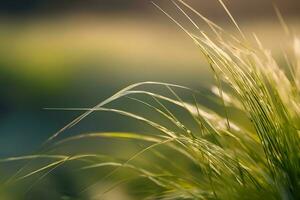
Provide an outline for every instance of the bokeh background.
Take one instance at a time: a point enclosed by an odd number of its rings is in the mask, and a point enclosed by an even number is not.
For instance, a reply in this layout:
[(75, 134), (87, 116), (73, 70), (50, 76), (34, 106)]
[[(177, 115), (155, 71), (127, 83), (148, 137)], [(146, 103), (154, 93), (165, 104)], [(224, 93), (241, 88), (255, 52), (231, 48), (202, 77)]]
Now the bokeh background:
[[(91, 107), (127, 85), (137, 82), (150, 80), (168, 82), (189, 86), (201, 90), (209, 87), (213, 82), (213, 77), (193, 42), (173, 23), (147, 0), (0, 0), (0, 158), (30, 154), (38, 150), (41, 144), (49, 137), (79, 114), (79, 111), (70, 111), (44, 110), (50, 107)], [(283, 38), (284, 32), (278, 21), (272, 5), (273, 1), (279, 7), (288, 25), (295, 34), (299, 34), (300, 28), (300, 2), (296, 0), (223, 0), (248, 36), (255, 32), (264, 43), (268, 47), (276, 54), (280, 53), (280, 46), (284, 46)], [(106, 113), (90, 117), (84, 120), (66, 134), (73, 134), (96, 131), (108, 131), (135, 128), (135, 122), (128, 122)], [(193, 7), (231, 32), (237, 33), (225, 12), (216, 0), (187, 0)], [(191, 28), (189, 23), (169, 0), (156, 0), (157, 3), (187, 27)], [(56, 180), (57, 187), (62, 188), (72, 193), (72, 188), (66, 188), (70, 180), (57, 172), (60, 179)], [(207, 30), (207, 26), (198, 19), (197, 23), (203, 30)], [(127, 199), (123, 197), (113, 197), (109, 199)]]

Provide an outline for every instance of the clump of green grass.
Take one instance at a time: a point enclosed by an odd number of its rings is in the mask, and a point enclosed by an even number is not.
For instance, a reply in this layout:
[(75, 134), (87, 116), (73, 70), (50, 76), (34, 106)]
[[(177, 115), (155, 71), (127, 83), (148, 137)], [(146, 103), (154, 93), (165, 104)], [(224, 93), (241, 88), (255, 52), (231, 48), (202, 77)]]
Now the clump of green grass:
[[(216, 86), (211, 87), (215, 101), (222, 106), (223, 112), (217, 112), (198, 104), (199, 92), (189, 88), (173, 84), (154, 82), (146, 82), (134, 84), (129, 86), (92, 108), (72, 108), (68, 110), (82, 110), (87, 111), (77, 118), (50, 138), (47, 143), (51, 143), (60, 133), (80, 122), (84, 118), (95, 111), (103, 111), (114, 112), (138, 120), (158, 130), (155, 134), (115, 132), (93, 133), (74, 136), (56, 142), (55, 146), (86, 138), (112, 138), (142, 141), (147, 145), (127, 160), (120, 160), (95, 154), (77, 155), (60, 155), (44, 154), (27, 157), (11, 158), (3, 161), (26, 159), (49, 158), (57, 160), (24, 175), (16, 174), (15, 179), (20, 180), (40, 172), (46, 172), (70, 160), (94, 161), (80, 169), (85, 170), (91, 170), (109, 166), (114, 169), (100, 180), (108, 179), (119, 171), (126, 169), (132, 173), (102, 193), (109, 191), (121, 183), (129, 182), (136, 186), (133, 191), (149, 188), (138, 198), (153, 199), (294, 199), (300, 199), (300, 72), (300, 40), (295, 38), (292, 42), (291, 52), (281, 54), (286, 61), (280, 66), (269, 50), (265, 49), (257, 37), (253, 36), (255, 43), (249, 41), (237, 24), (222, 1), (219, 0), (239, 32), (241, 36), (237, 37), (226, 32), (222, 28), (199, 13), (183, 1), (177, 0), (174, 4), (190, 21), (195, 27), (196, 33), (186, 29), (158, 6), (153, 4), (178, 25), (193, 41), (197, 46), (209, 65), (216, 79)], [(126, 98), (155, 112), (164, 120), (157, 121), (135, 113), (121, 109), (110, 107), (111, 102)], [(213, 34), (202, 32), (184, 9), (194, 13), (207, 23)], [(145, 85), (165, 88), (169, 93), (164, 92), (158, 93), (143, 89)], [(246, 117), (248, 126), (231, 116), (233, 110)], [(192, 100), (186, 101), (179, 95), (179, 91), (188, 92)], [(179, 117), (187, 113), (191, 118), (188, 123)], [(291, 33), (286, 29), (289, 37), (293, 39)], [(176, 113), (176, 109), (180, 109), (180, 114)], [(149, 182), (138, 182), (143, 179)]]

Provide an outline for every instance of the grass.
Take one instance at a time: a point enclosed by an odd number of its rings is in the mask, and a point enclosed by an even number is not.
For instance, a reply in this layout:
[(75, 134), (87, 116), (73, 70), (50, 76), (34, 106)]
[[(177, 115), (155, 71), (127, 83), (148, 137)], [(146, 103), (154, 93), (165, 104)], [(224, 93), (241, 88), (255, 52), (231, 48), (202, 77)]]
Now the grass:
[[(39, 173), (42, 178), (56, 168), (69, 161), (76, 160), (85, 163), (79, 170), (97, 170), (107, 167), (111, 167), (111, 171), (101, 178), (100, 182), (111, 179), (116, 174), (125, 170), (126, 175), (106, 190), (97, 196), (99, 198), (120, 185), (127, 183), (131, 193), (135, 193), (141, 199), (296, 199), (300, 199), (300, 142), (299, 138), (300, 130), (300, 43), (299, 39), (294, 39), (290, 32), (286, 31), (291, 46), (290, 50), (282, 53), (283, 62), (279, 63), (263, 45), (255, 35), (248, 39), (236, 22), (222, 1), (220, 3), (237, 29), (239, 36), (228, 33), (219, 26), (205, 17), (181, 0), (173, 2), (178, 9), (195, 26), (195, 30), (188, 30), (157, 5), (152, 3), (179, 26), (192, 40), (197, 46), (209, 65), (215, 77), (216, 85), (212, 87), (213, 101), (222, 108), (222, 112), (210, 109), (198, 103), (198, 99), (203, 96), (197, 91), (186, 87), (173, 84), (157, 82), (144, 82), (131, 85), (120, 91), (92, 108), (63, 108), (63, 110), (80, 110), (85, 112), (52, 136), (44, 145), (43, 154), (5, 159), (0, 162), (23, 160), (50, 159), (55, 159), (45, 165), (27, 173), (21, 168), (10, 181), (19, 181)], [(61, 133), (77, 124), (88, 115), (99, 111), (112, 112), (132, 118), (146, 124), (156, 130), (152, 133), (111, 132), (89, 133), (75, 136), (60, 140), (55, 140)], [(77, 140), (82, 140), (86, 138), (110, 138), (143, 142), (144, 147), (125, 160), (96, 154), (52, 155), (50, 150)], [(125, 99), (135, 102), (156, 113), (161, 118), (148, 118), (146, 112), (142, 115), (120, 108), (115, 108), (112, 103), (121, 99)], [(203, 20), (211, 29), (211, 33), (202, 32), (188, 12), (192, 12)], [(154, 92), (144, 89), (148, 85), (166, 89), (162, 92)], [(190, 99), (184, 99), (179, 93), (183, 91), (189, 94)], [(241, 116), (247, 119), (247, 123), (242, 123), (237, 119)], [(91, 185), (81, 192), (89, 191), (95, 186)], [(189, 120), (182, 119), (182, 115), (189, 115)], [(280, 22), (285, 24), (277, 9), (277, 13), (280, 17)], [(237, 112), (239, 117), (234, 117), (233, 112)]]

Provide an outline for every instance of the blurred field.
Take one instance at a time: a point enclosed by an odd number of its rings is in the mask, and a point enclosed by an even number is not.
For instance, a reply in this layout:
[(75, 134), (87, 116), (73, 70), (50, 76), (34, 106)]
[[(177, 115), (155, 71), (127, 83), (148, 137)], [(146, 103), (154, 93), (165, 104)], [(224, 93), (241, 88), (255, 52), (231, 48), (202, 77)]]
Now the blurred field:
[[(18, 154), (32, 148), (69, 120), (68, 114), (61, 112), (46, 111), (41, 109), (48, 107), (92, 106), (115, 91), (131, 83), (148, 80), (169, 82), (191, 86), (195, 88), (205, 88), (212, 84), (213, 78), (199, 51), (185, 34), (162, 14), (157, 11), (157, 17), (138, 15), (107, 15), (99, 16), (83, 14), (79, 15), (68, 15), (63, 17), (37, 18), (28, 17), (24, 19), (2, 18), (0, 25), (0, 36), (1, 48), (0, 71), (2, 75), (1, 84), (1, 115), (3, 120), (0, 126), (1, 134), (5, 137), (1, 155)], [(273, 50), (274, 54), (281, 53), (277, 46), (284, 46), (284, 32), (277, 19), (256, 21), (248, 20), (241, 20), (240, 25), (248, 35), (256, 33), (266, 46)], [(295, 33), (299, 33), (300, 26), (296, 18), (288, 18), (288, 24)], [(17, 150), (8, 144), (12, 141), (22, 143), (24, 149)], [(226, 30), (237, 32), (229, 22), (222, 21)], [(45, 117), (41, 126), (35, 124), (40, 124), (40, 116)], [(61, 117), (60, 121), (52, 117), (57, 114)], [(206, 25), (200, 22), (200, 26), (207, 30)], [(33, 117), (32, 121), (24, 122), (24, 120)], [(56, 127), (47, 125), (52, 122)], [(40, 132), (38, 135), (32, 132)], [(187, 20), (182, 22), (188, 24)]]

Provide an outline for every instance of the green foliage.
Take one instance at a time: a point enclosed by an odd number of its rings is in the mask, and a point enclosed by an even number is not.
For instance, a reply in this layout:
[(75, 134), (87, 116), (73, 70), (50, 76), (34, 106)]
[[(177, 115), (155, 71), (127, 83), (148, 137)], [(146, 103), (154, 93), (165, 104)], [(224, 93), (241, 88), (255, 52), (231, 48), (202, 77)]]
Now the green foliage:
[[(80, 122), (83, 118), (96, 111), (114, 112), (134, 119), (146, 124), (157, 130), (156, 134), (114, 132), (85, 134), (67, 138), (56, 143), (54, 148), (76, 140), (81, 140), (85, 138), (111, 138), (127, 140), (143, 141), (145, 146), (127, 160), (114, 159), (110, 156), (91, 155), (35, 155), (28, 157), (12, 158), (1, 161), (3, 162), (24, 159), (38, 159), (48, 157), (57, 160), (22, 176), (17, 175), (16, 180), (20, 180), (41, 172), (50, 170), (55, 166), (74, 160), (82, 160), (91, 162), (80, 169), (85, 170), (91, 170), (110, 166), (113, 170), (100, 180), (108, 180), (120, 170), (130, 171), (123, 179), (102, 193), (103, 195), (118, 185), (127, 183), (131, 193), (142, 199), (282, 199), (300, 199), (300, 142), (299, 138), (300, 128), (300, 41), (294, 38), (293, 47), (289, 53), (283, 53), (286, 62), (280, 66), (269, 50), (264, 49), (258, 38), (254, 34), (255, 44), (251, 43), (243, 33), (221, 0), (220, 1), (240, 33), (241, 39), (226, 32), (220, 27), (206, 18), (182, 1), (178, 0), (175, 6), (195, 25), (196, 33), (186, 29), (158, 6), (154, 4), (183, 29), (196, 44), (211, 68), (216, 79), (216, 86), (212, 87), (212, 93), (216, 102), (224, 108), (222, 114), (198, 104), (199, 92), (186, 87), (172, 84), (152, 82), (144, 82), (129, 86), (92, 108), (72, 108), (63, 110), (83, 110), (87, 111), (58, 132), (46, 142), (51, 143), (60, 133)], [(155, 112), (164, 120), (157, 121), (135, 113), (110, 106), (112, 102), (123, 98), (127, 98)], [(187, 9), (200, 17), (211, 28), (213, 36), (202, 31), (183, 9)], [(233, 117), (231, 110), (237, 110), (239, 116), (244, 116), (249, 121), (246, 125)], [(166, 88), (167, 92), (152, 92), (142, 88), (146, 86)], [(192, 100), (188, 102), (179, 95), (178, 91), (188, 92)], [(187, 113), (191, 119), (187, 122), (179, 117)]]

